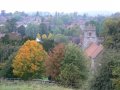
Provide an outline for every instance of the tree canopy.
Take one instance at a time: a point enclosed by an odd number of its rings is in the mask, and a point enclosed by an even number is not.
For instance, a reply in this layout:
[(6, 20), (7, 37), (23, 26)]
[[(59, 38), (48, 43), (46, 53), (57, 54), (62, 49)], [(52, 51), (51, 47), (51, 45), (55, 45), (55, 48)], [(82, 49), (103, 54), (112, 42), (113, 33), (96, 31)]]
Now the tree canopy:
[(44, 50), (41, 44), (40, 44), (33, 40), (29, 41), (31, 40), (29, 40), (25, 42), (23, 46), (21, 46), (21, 47), (18, 51), (13, 61), (12, 67), (13, 65), (13, 71), (14, 75), (18, 76), (19, 77), (26, 78), (24, 79), (28, 78), (26, 79), (30, 78), (38, 76), (37, 77), (37, 78), (41, 78), (43, 74), (44, 68), (44, 64), (43, 64), (45, 59), (46, 59), (47, 54)]
[(63, 49), (65, 49), (64, 44), (59, 44), (53, 48), (52, 51), (50, 51), (48, 55), (48, 59), (46, 61), (46, 72), (49, 77), (49, 74), (52, 78), (52, 79), (56, 80), (55, 79), (60, 73), (61, 61), (63, 60), (64, 56), (64, 54), (65, 50)]
[(105, 28), (103, 35), (105, 39), (105, 42), (104, 43), (106, 47), (110, 48), (114, 48), (118, 50), (120, 47), (120, 19), (118, 18), (119, 19), (112, 18), (108, 18), (110, 19), (106, 19), (104, 23), (104, 30)]
[(77, 87), (81, 87), (86, 79), (87, 79), (87, 67), (86, 62), (87, 62), (81, 49), (76, 45), (72, 43), (69, 43), (65, 48), (65, 52), (63, 61), (61, 63), (61, 72), (59, 76), (60, 76), (60, 81), (64, 84), (70, 86)]

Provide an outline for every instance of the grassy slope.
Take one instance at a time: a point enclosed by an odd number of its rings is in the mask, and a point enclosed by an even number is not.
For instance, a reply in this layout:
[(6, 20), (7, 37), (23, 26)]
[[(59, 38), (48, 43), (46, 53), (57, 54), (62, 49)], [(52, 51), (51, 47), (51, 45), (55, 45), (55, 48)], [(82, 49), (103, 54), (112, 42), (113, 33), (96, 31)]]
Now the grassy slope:
[(15, 83), (11, 82), (4, 82), (0, 83), (0, 90), (71, 90), (73, 89), (66, 88), (59, 86), (51, 84), (52, 85), (37, 83), (39, 82), (13, 82)]

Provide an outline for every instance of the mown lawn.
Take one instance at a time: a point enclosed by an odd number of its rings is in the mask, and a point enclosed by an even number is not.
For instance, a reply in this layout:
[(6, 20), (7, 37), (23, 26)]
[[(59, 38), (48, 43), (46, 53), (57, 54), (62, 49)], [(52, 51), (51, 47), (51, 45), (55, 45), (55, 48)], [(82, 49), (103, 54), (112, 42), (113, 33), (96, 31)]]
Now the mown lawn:
[(64, 88), (64, 87), (53, 84), (47, 84), (43, 83), (45, 84), (41, 83), (34, 81), (36, 82), (32, 81), (27, 82), (29, 81), (25, 82), (21, 81), (20, 83), (20, 81), (14, 82), (7, 81), (4, 81), (0, 82), (0, 90), (74, 90), (69, 88)]

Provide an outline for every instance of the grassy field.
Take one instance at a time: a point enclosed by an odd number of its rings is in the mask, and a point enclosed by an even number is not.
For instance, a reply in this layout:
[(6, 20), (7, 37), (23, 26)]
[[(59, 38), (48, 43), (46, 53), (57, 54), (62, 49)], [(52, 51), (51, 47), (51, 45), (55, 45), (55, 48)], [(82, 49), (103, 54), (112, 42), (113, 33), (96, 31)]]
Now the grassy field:
[(54, 84), (43, 84), (35, 81), (25, 82), (21, 81), (21, 82), (16, 81), (18, 82), (12, 82), (6, 81), (2, 82), (4, 81), (0, 82), (0, 90), (73, 90), (73, 89), (61, 87), (62, 86), (58, 86)]

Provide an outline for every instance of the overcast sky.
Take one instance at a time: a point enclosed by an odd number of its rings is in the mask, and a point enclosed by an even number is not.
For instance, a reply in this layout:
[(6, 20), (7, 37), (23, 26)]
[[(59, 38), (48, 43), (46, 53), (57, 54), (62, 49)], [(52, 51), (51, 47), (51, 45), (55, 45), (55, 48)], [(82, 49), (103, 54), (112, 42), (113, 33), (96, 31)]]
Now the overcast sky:
[(116, 12), (120, 11), (120, 0), (0, 0), (0, 10), (6, 10), (7, 12), (22, 11), (28, 12), (35, 11), (42, 11), (57, 12), (55, 11), (62, 12), (75, 12), (73, 11), (80, 12), (85, 12), (96, 11), (98, 12), (103, 11), (112, 12)]

